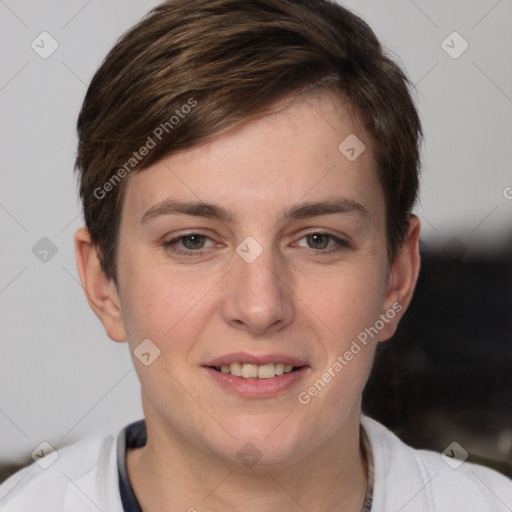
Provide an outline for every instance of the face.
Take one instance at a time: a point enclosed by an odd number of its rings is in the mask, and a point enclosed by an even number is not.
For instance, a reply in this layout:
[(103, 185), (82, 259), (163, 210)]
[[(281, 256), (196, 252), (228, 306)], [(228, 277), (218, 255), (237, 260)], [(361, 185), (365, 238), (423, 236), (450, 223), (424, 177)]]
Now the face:
[[(349, 117), (344, 106), (328, 94), (312, 98), (288, 98), (277, 103), (272, 113), (250, 121), (220, 135), (208, 143), (173, 156), (129, 178), (126, 186), (120, 231), (117, 301), (132, 354), (144, 339), (147, 366), (134, 356), (134, 364), (141, 382), (147, 421), (200, 449), (235, 462), (250, 442), (260, 450), (261, 463), (284, 464), (300, 460), (329, 440), (360, 413), (360, 397), (370, 369), (377, 340), (388, 338), (399, 318), (390, 283), (391, 273), (387, 263), (384, 196), (376, 174), (369, 138)], [(337, 147), (352, 133), (367, 146), (361, 155), (351, 162)]]

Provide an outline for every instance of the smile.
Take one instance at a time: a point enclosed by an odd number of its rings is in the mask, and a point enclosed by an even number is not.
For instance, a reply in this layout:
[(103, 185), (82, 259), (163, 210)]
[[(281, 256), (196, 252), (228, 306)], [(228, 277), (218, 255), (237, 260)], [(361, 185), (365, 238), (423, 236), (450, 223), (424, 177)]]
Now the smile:
[(247, 379), (268, 379), (280, 376), (286, 373), (290, 373), (300, 368), (289, 364), (279, 363), (272, 363), (259, 365), (255, 364), (234, 362), (229, 365), (214, 366), (215, 370), (224, 374), (229, 374)]

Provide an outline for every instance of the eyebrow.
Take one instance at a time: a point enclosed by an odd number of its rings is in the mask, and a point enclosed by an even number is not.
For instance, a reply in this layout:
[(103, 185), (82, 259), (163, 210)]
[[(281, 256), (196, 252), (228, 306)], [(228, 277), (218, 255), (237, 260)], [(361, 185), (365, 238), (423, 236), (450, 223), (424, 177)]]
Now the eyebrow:
[[(148, 209), (142, 217), (140, 223), (143, 224), (160, 216), (181, 214), (216, 219), (226, 223), (234, 222), (236, 219), (234, 212), (222, 206), (217, 205), (200, 201), (192, 202), (186, 202), (170, 199), (157, 204)], [(368, 218), (368, 211), (363, 205), (351, 199), (340, 197), (324, 200), (323, 201), (298, 203), (284, 210), (282, 218), (286, 220), (296, 220), (323, 215), (342, 214), (356, 214), (363, 218)]]

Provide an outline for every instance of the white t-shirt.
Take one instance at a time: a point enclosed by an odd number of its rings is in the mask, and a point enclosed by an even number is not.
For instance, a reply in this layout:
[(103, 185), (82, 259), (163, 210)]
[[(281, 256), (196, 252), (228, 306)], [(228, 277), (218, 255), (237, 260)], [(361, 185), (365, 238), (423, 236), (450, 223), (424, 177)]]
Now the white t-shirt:
[[(374, 467), (373, 512), (512, 512), (512, 480), (493, 470), (465, 462), (459, 465), (458, 459), (443, 458), (439, 453), (423, 450), (416, 450), (406, 445), (384, 426), (362, 414), (361, 423), (371, 444)], [(113, 436), (96, 436), (84, 439), (57, 452), (58, 457), (47, 469), (43, 469), (47, 457), (55, 457), (55, 453), (50, 454), (13, 475), (0, 486), (0, 512), (123, 512), (120, 494), (117, 452), (117, 438)]]

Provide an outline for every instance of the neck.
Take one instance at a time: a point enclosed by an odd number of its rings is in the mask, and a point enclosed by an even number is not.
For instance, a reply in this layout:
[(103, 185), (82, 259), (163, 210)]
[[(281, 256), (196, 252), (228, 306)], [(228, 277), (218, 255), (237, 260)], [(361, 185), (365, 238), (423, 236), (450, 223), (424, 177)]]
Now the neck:
[(346, 511), (359, 512), (363, 506), (366, 483), (366, 467), (360, 450), (359, 429), (359, 413), (348, 416), (340, 427), (313, 452), (291, 465), (256, 465), (250, 468), (224, 459), (210, 452), (192, 445), (175, 432), (163, 431), (146, 418), (148, 433), (148, 444), (144, 447), (127, 453), (128, 474), (138, 500), (145, 512), (154, 510), (215, 512), (238, 511), (254, 512), (264, 510), (278, 510), (282, 512), (295, 512), (299, 510), (314, 510), (320, 512)]

